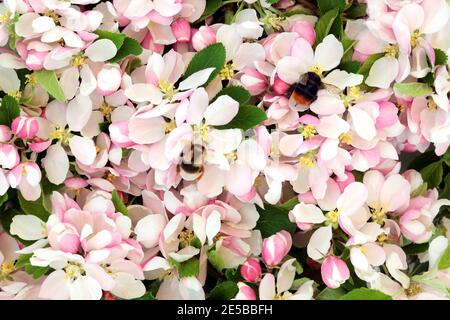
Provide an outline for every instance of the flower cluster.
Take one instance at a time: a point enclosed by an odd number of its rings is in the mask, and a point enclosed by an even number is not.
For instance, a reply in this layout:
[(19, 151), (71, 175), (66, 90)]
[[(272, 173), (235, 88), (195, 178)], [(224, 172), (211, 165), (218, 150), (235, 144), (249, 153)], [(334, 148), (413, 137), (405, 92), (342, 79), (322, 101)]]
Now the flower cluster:
[(69, 0), (6, 0), (0, 3), (0, 299), (303, 299), (450, 299), (450, 103), (449, 98), (450, 8), (447, 0), (338, 0), (334, 1), (254, 0)]

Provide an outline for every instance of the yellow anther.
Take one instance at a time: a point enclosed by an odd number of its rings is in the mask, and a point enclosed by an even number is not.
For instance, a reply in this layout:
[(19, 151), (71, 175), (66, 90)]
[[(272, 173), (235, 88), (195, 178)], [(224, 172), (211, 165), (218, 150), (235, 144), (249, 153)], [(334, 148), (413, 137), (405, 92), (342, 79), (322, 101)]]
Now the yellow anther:
[(406, 295), (409, 297), (414, 296), (421, 292), (422, 290), (420, 286), (416, 283), (415, 282), (411, 282), (410, 286), (405, 291)]
[(316, 128), (312, 125), (306, 125), (303, 129), (301, 133), (303, 135), (304, 139), (309, 139), (316, 135), (317, 133), (317, 132)]
[(362, 96), (362, 92), (359, 86), (355, 86), (348, 88), (348, 90), (347, 97), (351, 99), (353, 101), (360, 99)]
[(228, 80), (232, 79), (234, 75), (234, 71), (233, 66), (231, 63), (227, 63), (220, 71), (219, 74), (219, 78), (220, 76), (221, 80)]
[(174, 85), (166, 80), (160, 80), (158, 84), (159, 88), (161, 91), (161, 92), (165, 94), (165, 98), (170, 99), (168, 100), (172, 99), (176, 92)]
[(312, 66), (309, 70), (311, 72), (313, 72), (320, 76), (322, 75), (323, 71), (324, 71), (322, 67), (318, 65), (314, 65), (316, 66)]
[(80, 67), (85, 64), (85, 58), (83, 54), (81, 53), (78, 54), (73, 56), (71, 61), (71, 65), (75, 67)]
[(108, 172), (104, 177), (107, 181), (112, 182), (114, 182), (115, 181), (117, 177), (110, 172)]
[(96, 152), (97, 153), (99, 153), (101, 149), (98, 145), (95, 146)]
[(25, 75), (26, 80), (25, 83), (34, 86), (38, 83), (37, 80), (37, 78), (35, 74), (33, 73), (31, 74), (29, 74)]
[(383, 208), (376, 209), (372, 208), (370, 208), (372, 220), (377, 223), (381, 225), (384, 223), (384, 219), (387, 217), (386, 213)]
[(419, 30), (414, 30), (410, 37), (410, 43), (412, 48), (415, 48), (418, 44), (419, 39), (421, 35)]
[(397, 56), (398, 52), (398, 47), (393, 45), (389, 45), (384, 51), (385, 55), (385, 57), (391, 57), (395, 58)]
[(22, 168), (21, 172), (22, 176), (25, 176), (27, 174), (27, 170), (25, 166), (22, 166)]
[(236, 160), (237, 159), (237, 155), (236, 152), (231, 152), (229, 153), (228, 153), (224, 155), (228, 160), (232, 162)]
[(194, 126), (194, 130), (200, 137), (203, 141), (209, 140), (208, 139), (208, 137), (210, 129), (209, 125), (203, 124), (199, 126)]
[(20, 100), (22, 96), (22, 92), (19, 90), (15, 91), (11, 91), (7, 93), (10, 96), (16, 99), (16, 100)]
[(111, 114), (113, 110), (113, 109), (108, 103), (104, 102), (103, 102), (99, 109), (101, 113), (105, 116), (107, 116)]
[(6, 262), (2, 263), (0, 268), (2, 276), (6, 276), (13, 272), (15, 270), (15, 266), (13, 261), (8, 261), (10, 262)]
[(326, 216), (331, 224), (337, 224), (339, 219), (340, 214), (340, 210), (338, 209), (334, 209), (336, 210), (330, 211), (326, 214)]
[(288, 291), (284, 291), (286, 292), (276, 294), (276, 297), (275, 295), (274, 300), (287, 300), (294, 295), (290, 292)]
[(72, 135), (69, 130), (62, 127), (58, 125), (54, 125), (54, 131), (50, 134), (50, 138), (53, 139), (59, 140), (62, 144), (68, 144), (69, 140), (72, 136)]
[(343, 144), (350, 145), (352, 141), (353, 137), (351, 133), (349, 132), (345, 132), (347, 133), (342, 133), (339, 137), (339, 141)]
[(283, 22), (285, 19), (284, 17), (278, 16), (275, 14), (271, 12), (267, 11), (265, 17), (261, 19), (261, 21), (263, 24), (264, 25), (272, 28), (275, 30), (281, 30), (283, 27)]
[(181, 246), (185, 247), (190, 245), (191, 242), (194, 238), (194, 232), (190, 230), (185, 230), (180, 232), (179, 237), (180, 242)]
[(406, 111), (406, 106), (402, 105), (404, 104), (397, 103), (396, 105), (400, 113), (402, 113)]
[(83, 268), (77, 263), (69, 263), (64, 269), (66, 276), (67, 279), (73, 279), (84, 274), (85, 272)]
[(305, 154), (307, 155), (300, 156), (298, 160), (299, 164), (304, 166), (308, 168), (313, 168), (315, 165), (315, 156), (311, 154)]
[(384, 244), (388, 239), (387, 235), (384, 233), (380, 234), (377, 238), (377, 242), (381, 243), (379, 244)]
[(437, 105), (433, 99), (428, 99), (427, 106), (427, 108), (431, 111), (436, 111), (437, 109)]
[(10, 18), (10, 13), (7, 12), (2, 15), (0, 15), (0, 24), (7, 24), (9, 22)]
[(169, 133), (174, 130), (177, 126), (174, 120), (171, 121), (165, 124), (164, 131), (165, 129), (165, 133)]

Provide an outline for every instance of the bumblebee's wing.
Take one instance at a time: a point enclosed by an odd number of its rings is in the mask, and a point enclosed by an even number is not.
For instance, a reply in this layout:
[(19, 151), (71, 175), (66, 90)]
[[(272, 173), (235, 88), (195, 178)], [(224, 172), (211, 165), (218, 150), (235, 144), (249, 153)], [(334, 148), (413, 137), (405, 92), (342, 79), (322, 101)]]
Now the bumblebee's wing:
[(323, 89), (325, 89), (329, 92), (333, 94), (340, 95), (338, 94), (342, 93), (342, 91), (341, 89), (333, 85), (329, 84), (322, 83), (323, 87)]

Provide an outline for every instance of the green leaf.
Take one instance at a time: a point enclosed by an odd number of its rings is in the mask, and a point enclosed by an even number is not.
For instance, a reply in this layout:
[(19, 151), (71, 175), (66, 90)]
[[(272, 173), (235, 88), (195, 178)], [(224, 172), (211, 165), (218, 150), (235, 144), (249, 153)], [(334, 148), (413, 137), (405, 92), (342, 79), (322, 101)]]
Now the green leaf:
[(206, 87), (219, 73), (225, 64), (226, 54), (225, 48), (222, 43), (215, 43), (205, 48), (194, 55), (189, 64), (184, 75), (183, 79), (187, 78), (194, 73), (208, 68), (215, 68), (211, 74), (208, 80), (204, 85)]
[(361, 67), (361, 63), (357, 61), (346, 61), (348, 62), (344, 62), (339, 65), (338, 69), (346, 71), (350, 73), (358, 73), (359, 68)]
[(141, 66), (142, 66), (142, 62), (139, 58), (135, 58), (128, 62), (126, 69), (126, 73), (129, 74), (131, 74), (134, 70)]
[(296, 231), (296, 225), (290, 221), (288, 215), (288, 211), (280, 207), (268, 204), (266, 204), (264, 209), (258, 206), (257, 209), (260, 215), (258, 222), (257, 221), (256, 229), (260, 230), (263, 238), (266, 238), (282, 230), (286, 230), (292, 234)]
[(226, 279), (234, 282), (235, 283), (239, 282), (243, 280), (241, 275), (240, 273), (240, 269), (238, 268), (239, 269), (229, 268), (231, 269), (226, 269), (225, 274)]
[(367, 5), (362, 3), (360, 4), (353, 3), (351, 7), (347, 10), (345, 12), (347, 18), (352, 19), (356, 19), (364, 17), (366, 15)]
[(217, 286), (212, 289), (208, 297), (209, 300), (229, 300), (235, 297), (239, 290), (236, 283), (235, 283), (231, 281), (226, 281), (219, 283)]
[(429, 245), (429, 243), (416, 244), (412, 243), (408, 245), (404, 247), (403, 246), (403, 250), (407, 255), (411, 255), (418, 254), (424, 252), (428, 249)]
[(123, 59), (131, 55), (136, 56), (140, 55), (143, 51), (143, 50), (139, 42), (132, 38), (126, 37), (124, 40), (122, 45), (114, 57), (109, 60), (109, 62), (114, 63), (120, 62)]
[(440, 192), (440, 198), (449, 199), (450, 199), (450, 174), (447, 174), (444, 180), (444, 187)]
[(346, 5), (346, 1), (344, 0), (319, 0), (317, 1), (320, 12), (323, 14), (333, 9), (337, 8), (341, 11), (344, 10), (344, 9)]
[(325, 38), (325, 36), (329, 34), (330, 30), (333, 25), (334, 21), (338, 15), (339, 13), (339, 9), (337, 8), (333, 8), (335, 9), (330, 10), (320, 17), (315, 26), (316, 38), (315, 45), (316, 45), (322, 42), (323, 38)]
[(394, 89), (399, 93), (406, 96), (411, 97), (416, 97), (425, 96), (431, 94), (433, 91), (431, 87), (424, 83), (420, 83), (417, 82), (413, 83), (398, 83), (394, 84)]
[(202, 21), (212, 15), (218, 10), (221, 8), (223, 0), (209, 0), (207, 1), (206, 2), (206, 6), (204, 11), (202, 15), (197, 21), (197, 22)]
[[(295, 291), (299, 289), (303, 284), (311, 280), (312, 279), (310, 279), (306, 277), (301, 277), (303, 278), (295, 279), (293, 282), (290, 289), (291, 290)], [(315, 285), (314, 283), (313, 286)]]
[(437, 157), (434, 151), (429, 151), (419, 155), (414, 159), (411, 162), (408, 166), (408, 169), (414, 169), (418, 171), (419, 171), (423, 168), (430, 163), (434, 162), (439, 161), (439, 157)]
[(96, 30), (95, 33), (99, 36), (98, 39), (108, 39), (112, 41), (118, 50), (121, 48), (124, 43), (125, 39), (127, 38), (125, 34), (117, 33), (104, 30)]
[(50, 212), (47, 209), (44, 204), (44, 199), (42, 193), (41, 196), (35, 201), (31, 201), (25, 200), (21, 194), (19, 192), (18, 197), (19, 203), (21, 208), (25, 214), (37, 216), (39, 218), (43, 221), (46, 222), (49, 216), (50, 216)]
[(434, 48), (435, 56), (435, 65), (443, 65), (447, 64), (448, 58), (447, 54), (442, 50), (437, 48)]
[(329, 34), (333, 34), (339, 41), (340, 36), (344, 33), (342, 19), (340, 15), (338, 15), (333, 22), (333, 23), (329, 31)]
[(338, 300), (343, 296), (345, 295), (345, 289), (344, 291), (341, 287), (335, 289), (327, 288), (326, 288), (320, 292), (316, 298), (316, 300)]
[(267, 119), (265, 112), (259, 108), (255, 106), (240, 106), (238, 113), (228, 124), (222, 126), (218, 126), (215, 128), (222, 129), (231, 129), (235, 128), (244, 130), (245, 131), (254, 127), (258, 125)]
[(43, 176), (41, 180), (41, 184), (42, 190), (45, 195), (51, 194), (54, 191), (56, 191), (60, 189), (64, 186), (63, 184), (57, 185), (54, 184), (49, 181), (47, 177)]
[(232, 85), (227, 87), (223, 89), (218, 93), (214, 99), (214, 100), (223, 95), (227, 95), (239, 102), (240, 106), (248, 102), (251, 97), (251, 95), (244, 87), (235, 85), (237, 86)]
[(195, 276), (197, 276), (199, 272), (199, 260), (196, 258), (192, 258), (182, 263), (181, 263), (177, 266), (177, 270), (180, 278), (190, 277)]
[(8, 95), (7, 95), (5, 96), (4, 96), (1, 102), (0, 115), (0, 124), (3, 125), (10, 126), (13, 120), (20, 115), (20, 110), (18, 101), (14, 98)]
[(282, 208), (288, 211), (292, 210), (299, 202), (298, 198), (299, 197), (295, 196), (294, 197), (288, 200), (279, 206)]
[(26, 264), (24, 268), (25, 272), (26, 272), (31, 275), (32, 275), (33, 279), (38, 279), (44, 275), (49, 269), (50, 271), (50, 267), (44, 267), (34, 266), (30, 264)]
[(359, 288), (353, 290), (346, 294), (341, 297), (340, 300), (392, 300), (391, 296), (387, 295), (380, 291), (366, 288)]
[(440, 259), (438, 266), (438, 269), (441, 270), (447, 269), (450, 268), (450, 245), (448, 245), (445, 251)]
[(24, 267), (29, 264), (30, 264), (30, 259), (33, 254), (31, 253), (29, 254), (22, 254), (18, 257), (16, 261), (15, 266), (16, 269), (20, 269)]
[(112, 195), (112, 201), (114, 205), (117, 212), (120, 212), (125, 215), (128, 215), (128, 210), (126, 206), (120, 198), (117, 192), (117, 190), (113, 190)]
[(208, 253), (208, 260), (214, 268), (218, 270), (220, 273), (224, 268), (224, 262), (222, 258), (220, 257), (216, 251), (217, 250), (210, 250)]
[(6, 193), (1, 196), (0, 197), (0, 208), (8, 199), (8, 193)]
[(384, 56), (384, 53), (376, 53), (378, 54), (374, 54), (368, 57), (361, 66), (358, 71), (358, 73), (364, 76), (366, 79), (372, 66), (377, 60)]
[(424, 181), (428, 184), (428, 188), (433, 188), (438, 187), (441, 182), (443, 178), (443, 168), (442, 163), (443, 162), (439, 161), (430, 164), (421, 170), (420, 172)]
[(59, 83), (58, 79), (54, 70), (38, 70), (40, 71), (35, 71), (34, 74), (36, 75), (37, 81), (42, 87), (45, 90), (58, 101), (63, 102), (66, 100), (64, 93)]
[(341, 59), (343, 63), (346, 62), (355, 62), (357, 61), (352, 61), (353, 50), (352, 50), (357, 41), (349, 38), (342, 32), (341, 38), (341, 42), (343, 46), (344, 51), (343, 58)]

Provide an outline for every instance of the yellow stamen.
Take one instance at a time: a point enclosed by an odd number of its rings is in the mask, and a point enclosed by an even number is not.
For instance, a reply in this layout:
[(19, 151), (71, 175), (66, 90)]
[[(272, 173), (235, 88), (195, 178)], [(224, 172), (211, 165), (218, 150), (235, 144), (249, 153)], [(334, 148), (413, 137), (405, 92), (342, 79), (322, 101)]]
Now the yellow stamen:
[(385, 57), (390, 57), (394, 58), (397, 57), (398, 53), (398, 47), (393, 45), (389, 45), (384, 51), (385, 55)]
[(228, 153), (224, 155), (230, 162), (234, 162), (237, 158), (237, 156), (236, 152), (232, 152)]
[(396, 105), (399, 110), (400, 113), (402, 113), (406, 111), (406, 106), (402, 105), (404, 104), (397, 103)]
[(37, 78), (35, 74), (33, 73), (31, 74), (29, 74), (25, 75), (26, 80), (25, 83), (34, 86), (37, 84)]
[(110, 182), (114, 182), (115, 181), (117, 177), (110, 172), (108, 172), (105, 176), (104, 178), (108, 181)]
[(318, 65), (314, 66), (313, 66), (308, 70), (311, 72), (313, 72), (320, 76), (322, 75), (323, 71), (324, 71), (322, 67)]
[(414, 48), (418, 45), (418, 42), (421, 35), (419, 30), (415, 30), (411, 35), (410, 40), (411, 47)]
[(304, 166), (308, 168), (313, 168), (315, 165), (315, 157), (312, 153), (308, 153), (308, 154), (301, 156), (300, 156), (298, 160), (299, 164)]
[(6, 262), (2, 263), (0, 268), (2, 276), (6, 276), (13, 272), (15, 270), (15, 266), (13, 261), (8, 261), (10, 262)]
[(220, 76), (221, 80), (228, 80), (232, 79), (234, 75), (234, 71), (233, 66), (231, 63), (227, 63), (220, 71), (219, 74), (219, 78)]
[(348, 92), (347, 94), (348, 98), (349, 98), (353, 101), (360, 99), (362, 96), (362, 92), (360, 87), (359, 86), (356, 86), (348, 88)]
[(15, 91), (11, 91), (7, 93), (10, 96), (16, 99), (16, 100), (20, 100), (22, 96), (22, 92), (19, 90)]
[(169, 133), (174, 130), (177, 126), (174, 120), (171, 121), (165, 124), (164, 131), (165, 129), (165, 133)]
[(193, 231), (189, 230), (185, 230), (181, 232), (180, 233), (179, 235), (180, 245), (183, 247), (189, 246), (191, 242), (194, 238), (194, 234)]
[(342, 133), (339, 137), (340, 142), (343, 144), (350, 145), (352, 141), (352, 137), (353, 138), (351, 133), (349, 132), (345, 132), (347, 133)]
[(272, 28), (275, 30), (281, 30), (283, 27), (283, 22), (285, 19), (284, 17), (278, 16), (272, 12), (266, 11), (266, 15), (265, 17), (261, 19), (261, 21), (263, 24), (264, 25)]
[(309, 139), (316, 135), (317, 133), (317, 132), (316, 128), (312, 125), (305, 125), (307, 126), (303, 127), (301, 134), (303, 135), (304, 139)]
[(406, 295), (409, 297), (414, 296), (421, 292), (422, 291), (421, 287), (417, 284), (418, 283), (412, 282), (408, 288), (408, 289), (405, 290)]
[(161, 92), (165, 94), (165, 98), (170, 99), (168, 100), (172, 99), (176, 92), (174, 85), (166, 80), (160, 80), (158, 85), (161, 91)]
[(388, 239), (387, 235), (384, 233), (380, 234), (377, 238), (377, 242), (381, 243), (379, 244), (384, 244)]
[(290, 292), (288, 291), (284, 291), (286, 292), (276, 294), (276, 297), (275, 295), (274, 300), (287, 300), (294, 295)]
[(198, 134), (203, 141), (207, 141), (208, 140), (208, 136), (209, 134), (210, 128), (208, 125), (204, 124), (200, 125), (195, 125), (194, 128), (194, 133), (195, 131), (197, 135)]
[(54, 131), (50, 134), (50, 138), (53, 139), (55, 139), (61, 141), (62, 144), (68, 144), (69, 140), (72, 136), (72, 135), (69, 130), (62, 127), (58, 125), (54, 125)]
[(83, 268), (77, 263), (69, 263), (64, 269), (64, 270), (66, 274), (66, 278), (72, 280), (84, 274), (85, 272)]
[(377, 208), (379, 209), (371, 208), (370, 208), (372, 220), (377, 223), (381, 225), (384, 223), (384, 219), (388, 216), (387, 215), (383, 208)]
[(7, 24), (9, 22), (10, 18), (10, 13), (7, 12), (2, 15), (0, 15), (0, 24)]
[(113, 109), (108, 103), (104, 102), (103, 102), (99, 109), (104, 116), (107, 116), (111, 114), (113, 110)]
[(80, 67), (85, 64), (85, 58), (83, 54), (81, 53), (78, 54), (72, 57), (71, 64), (72, 66), (76, 67)]
[(437, 105), (433, 99), (428, 99), (427, 106), (430, 111), (436, 111), (437, 109)]
[(331, 224), (337, 224), (339, 219), (340, 214), (340, 210), (338, 209), (334, 209), (336, 210), (330, 211), (326, 214), (327, 219), (328, 217), (328, 222)]

